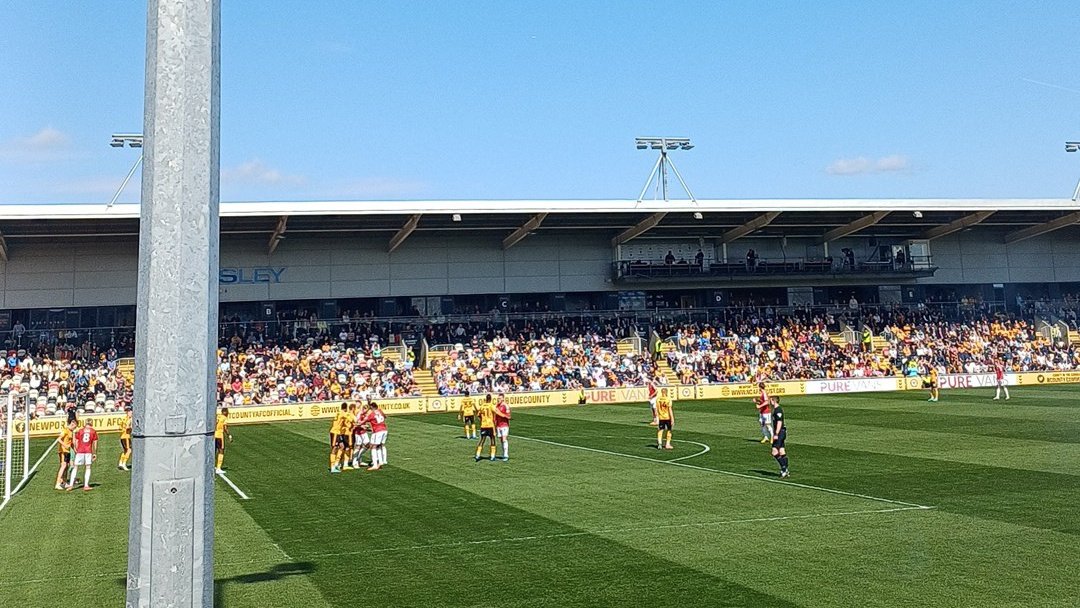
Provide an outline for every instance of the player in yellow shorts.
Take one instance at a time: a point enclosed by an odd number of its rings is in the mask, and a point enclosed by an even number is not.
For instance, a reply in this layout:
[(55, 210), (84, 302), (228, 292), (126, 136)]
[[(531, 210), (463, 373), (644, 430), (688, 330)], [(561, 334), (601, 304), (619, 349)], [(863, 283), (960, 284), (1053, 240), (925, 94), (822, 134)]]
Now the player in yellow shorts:
[(332, 446), (330, 456), (330, 473), (341, 473), (345, 459), (351, 454), (351, 442), (352, 428), (356, 417), (350, 414), (348, 403), (342, 403), (339, 411), (334, 419), (331, 429)]
[(215, 473), (219, 475), (225, 474), (222, 467), (225, 450), (225, 436), (231, 443), (232, 437), (228, 427), (228, 407), (223, 407), (218, 414), (216, 420), (214, 436), (215, 440), (216, 464)]
[(122, 449), (117, 468), (125, 471), (130, 470), (128, 466), (132, 453), (132, 433), (133, 419), (131, 407), (126, 407), (126, 415), (120, 433), (120, 443)]
[(461, 401), (461, 409), (459, 413), (459, 420), (463, 422), (463, 426), (466, 439), (476, 439), (476, 428), (475, 424), (476, 406), (475, 402), (467, 391)]
[(62, 427), (57, 441), (57, 445), (59, 461), (59, 468), (56, 480), (55, 489), (63, 491), (66, 487), (64, 483), (65, 476), (71, 461), (71, 452), (73, 444), (73, 433), (78, 424), (74, 421), (68, 421), (66, 425)]

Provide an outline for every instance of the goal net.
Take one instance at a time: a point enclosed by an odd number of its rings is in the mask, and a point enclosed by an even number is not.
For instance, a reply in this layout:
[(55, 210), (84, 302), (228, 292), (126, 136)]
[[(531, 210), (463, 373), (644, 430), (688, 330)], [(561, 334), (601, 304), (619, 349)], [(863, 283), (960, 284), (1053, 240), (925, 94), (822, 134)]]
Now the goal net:
[(30, 416), (27, 406), (28, 400), (26, 394), (12, 393), (0, 395), (0, 448), (0, 508), (6, 505), (12, 495), (23, 486), (30, 476), (30, 454), (31, 446), (28, 420)]

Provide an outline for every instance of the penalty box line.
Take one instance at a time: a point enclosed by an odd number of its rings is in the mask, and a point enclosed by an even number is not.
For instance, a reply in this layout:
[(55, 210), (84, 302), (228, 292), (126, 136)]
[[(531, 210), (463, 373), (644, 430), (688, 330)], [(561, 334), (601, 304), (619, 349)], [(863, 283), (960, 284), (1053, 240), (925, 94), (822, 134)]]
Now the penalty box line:
[(554, 446), (580, 450), (685, 468), (694, 470), (714, 473), (751, 480), (788, 486), (874, 501), (889, 504), (898, 505), (912, 509), (932, 509), (933, 507), (902, 501), (873, 496), (785, 480), (769, 478), (719, 469), (711, 468), (673, 460), (667, 460), (588, 447), (517, 435), (512, 437), (521, 440), (530, 441)]

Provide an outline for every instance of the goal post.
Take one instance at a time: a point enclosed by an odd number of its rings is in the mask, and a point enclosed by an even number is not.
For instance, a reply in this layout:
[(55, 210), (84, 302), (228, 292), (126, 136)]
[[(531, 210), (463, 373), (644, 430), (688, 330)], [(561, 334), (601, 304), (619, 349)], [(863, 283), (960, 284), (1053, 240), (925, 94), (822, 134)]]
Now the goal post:
[(26, 394), (13, 391), (4, 395), (0, 404), (0, 459), (0, 509), (4, 508), (15, 494), (29, 481), (37, 468), (51, 449), (52, 445), (45, 448), (35, 462), (31, 456), (32, 444), (30, 434), (30, 421), (32, 417), (30, 402)]

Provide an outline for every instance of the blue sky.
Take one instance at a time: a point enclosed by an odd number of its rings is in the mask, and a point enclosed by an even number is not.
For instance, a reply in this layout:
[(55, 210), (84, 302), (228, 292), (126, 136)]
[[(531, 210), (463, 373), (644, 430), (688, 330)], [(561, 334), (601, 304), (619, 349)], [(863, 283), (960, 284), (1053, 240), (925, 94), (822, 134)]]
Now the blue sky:
[[(543, 198), (634, 198), (644, 183), (655, 157), (633, 147), (634, 135), (690, 136), (697, 147), (673, 157), (698, 198), (967, 197), (1066, 197), (1080, 176), (1080, 154), (1065, 154), (1063, 141), (1080, 138), (1080, 54), (1074, 42), (1080, 16), (1076, 2), (630, 2), (557, 2), (257, 1), (224, 0), (222, 22), (222, 200), (253, 200)], [(0, 9), (0, 202), (106, 202), (138, 154), (106, 146), (111, 131), (141, 131), (145, 5), (136, 1), (7, 0)], [(137, 200), (137, 181), (124, 198)]]

